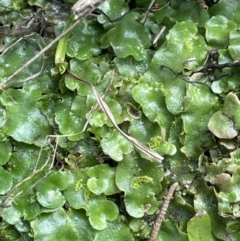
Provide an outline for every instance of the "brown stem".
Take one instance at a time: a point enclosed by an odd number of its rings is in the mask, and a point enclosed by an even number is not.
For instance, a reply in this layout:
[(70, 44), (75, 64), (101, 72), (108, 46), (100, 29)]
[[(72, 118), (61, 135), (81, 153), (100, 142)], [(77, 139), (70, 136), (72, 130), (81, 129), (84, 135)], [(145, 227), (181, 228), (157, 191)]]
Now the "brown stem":
[(160, 213), (159, 214), (157, 219), (154, 224), (151, 235), (149, 239), (149, 241), (155, 241), (157, 237), (159, 231), (161, 227), (162, 221), (163, 221), (169, 205), (169, 203), (173, 195), (175, 190), (178, 186), (178, 185), (177, 181), (176, 183), (172, 184), (169, 190), (164, 202)]

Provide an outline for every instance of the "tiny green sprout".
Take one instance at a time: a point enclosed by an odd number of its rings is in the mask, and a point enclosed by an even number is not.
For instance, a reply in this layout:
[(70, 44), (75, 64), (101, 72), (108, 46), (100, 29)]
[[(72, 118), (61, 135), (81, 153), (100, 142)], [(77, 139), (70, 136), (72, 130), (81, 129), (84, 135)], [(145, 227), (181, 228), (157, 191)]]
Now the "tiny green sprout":
[(79, 181), (78, 179), (75, 185), (75, 191), (80, 191), (83, 187), (84, 186), (83, 183), (83, 179), (79, 179)]
[(26, 5), (26, 2), (23, 0), (15, 0), (17, 1), (13, 1), (12, 8), (15, 10), (19, 10), (23, 9)]
[(140, 176), (135, 178), (134, 178), (131, 185), (133, 189), (136, 189), (140, 187), (141, 185), (149, 183), (153, 183), (152, 182), (153, 179), (151, 177), (145, 176)]
[[(57, 70), (55, 68), (52, 72), (56, 74), (58, 71), (61, 75), (62, 74), (67, 70), (68, 66), (68, 62), (66, 62), (65, 58), (67, 47), (67, 41), (70, 33), (67, 34), (59, 40), (56, 51), (55, 56), (55, 63)], [(71, 15), (64, 29), (65, 30), (69, 28), (69, 26), (73, 25), (73, 24), (75, 21), (74, 17), (75, 16)]]
[(97, 196), (93, 193), (87, 188), (85, 188), (84, 191), (84, 198), (87, 202), (94, 198), (95, 197)]

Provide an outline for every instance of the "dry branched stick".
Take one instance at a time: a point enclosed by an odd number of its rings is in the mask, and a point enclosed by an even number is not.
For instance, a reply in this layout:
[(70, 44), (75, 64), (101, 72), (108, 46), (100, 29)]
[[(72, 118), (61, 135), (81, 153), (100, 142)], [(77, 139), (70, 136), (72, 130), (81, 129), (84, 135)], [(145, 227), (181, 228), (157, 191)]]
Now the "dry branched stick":
[(141, 21), (142, 25), (143, 24), (146, 22), (148, 15), (149, 12), (153, 5), (155, 1), (156, 0), (152, 0), (148, 8), (150, 10), (146, 10), (148, 11), (146, 12), (144, 17)]
[[(4, 81), (3, 85), (0, 85), (0, 91), (4, 91), (3, 92), (10, 86), (14, 84), (27, 82), (27, 81), (37, 78), (42, 72), (44, 64), (44, 60), (41, 67), (41, 68), (37, 73), (29, 75), (28, 77), (21, 79), (13, 81), (8, 82), (7, 85)], [(12, 98), (14, 97), (10, 96), (7, 92), (5, 92), (11, 99), (16, 105), (17, 102)]]
[(51, 42), (46, 46), (32, 58), (28, 61), (12, 74), (4, 79), (3, 82), (3, 84), (5, 84), (14, 77), (31, 64), (42, 55), (63, 37), (69, 33), (78, 25), (81, 20), (95, 10), (95, 8), (103, 2), (106, 0), (86, 0), (84, 1), (79, 1), (73, 6), (72, 10), (76, 17), (77, 18), (75, 23), (74, 23), (68, 28), (64, 31)]
[[(3, 203), (7, 202), (7, 207), (11, 206), (11, 203), (19, 196), (24, 194), (22, 193), (24, 192), (20, 191), (12, 197), (11, 196), (14, 191), (20, 186), (24, 183), (30, 180), (37, 174), (44, 170), (44, 169), (49, 163), (49, 162), (51, 155), (49, 155), (47, 159), (43, 165), (38, 169), (37, 170), (37, 166), (41, 157), (44, 145), (42, 145), (36, 162), (35, 167), (31, 175), (27, 177), (13, 187), (11, 190), (3, 200)], [(53, 167), (54, 162), (56, 155), (57, 145), (58, 147), (58, 143), (57, 141), (54, 148), (52, 145), (53, 151), (52, 160), (50, 165), (47, 170), (44, 176), (42, 177), (30, 186), (25, 192), (26, 193), (31, 189), (37, 185), (38, 183), (47, 177)], [(0, 214), (0, 217), (1, 215), (4, 211)], [(48, 136), (45, 138), (48, 139)]]
[[(148, 16), (149, 12), (154, 9), (153, 6), (153, 5), (155, 1), (156, 0), (152, 0), (145, 14), (145, 15), (141, 21), (142, 24), (145, 24), (146, 21)], [(161, 8), (157, 8), (156, 11), (162, 10), (163, 9), (169, 5), (170, 3), (170, 1), (169, 1)]]
[(10, 49), (24, 38), (22, 37), (20, 38), (18, 38), (15, 42), (15, 39), (10, 41), (10, 42), (3, 45), (0, 49), (0, 57), (1, 57)]
[(80, 21), (80, 19), (78, 19), (74, 24), (67, 29), (57, 37), (50, 43), (39, 52), (32, 58), (23, 65), (11, 75), (5, 78), (4, 77), (3, 84), (5, 84), (14, 77), (31, 64), (42, 55), (49, 49), (57, 42), (63, 37), (70, 32), (73, 28), (77, 26), (77, 25)]
[(155, 241), (156, 239), (161, 226), (162, 222), (163, 221), (169, 205), (169, 203), (173, 195), (175, 190), (178, 186), (178, 185), (177, 181), (176, 183), (172, 184), (169, 190), (162, 207), (161, 211), (158, 216), (157, 220), (155, 221), (151, 235), (149, 239), (149, 241)]
[[(44, 176), (39, 179), (24, 192), (26, 193), (30, 190), (34, 188), (39, 182), (43, 180), (48, 176), (54, 165), (54, 161), (56, 157), (57, 151), (58, 142), (57, 140), (54, 148), (51, 144), (50, 145), (52, 146), (53, 150), (53, 152), (51, 164), (48, 168), (47, 171)], [(29, 180), (35, 175), (44, 169), (48, 163), (49, 158), (50, 160), (50, 155), (47, 160), (43, 166), (39, 169), (35, 171), (36, 172), (32, 174), (27, 178)], [(15, 195), (12, 199), (13, 200), (17, 198), (18, 196), (22, 195), (22, 192), (21, 191)], [(26, 180), (26, 179), (24, 179), (24, 183)]]
[[(5, 81), (5, 80), (1, 83), (0, 88), (0, 90), (4, 90), (6, 89), (13, 84), (21, 83), (26, 82), (32, 79), (34, 79), (39, 76), (42, 72), (44, 65), (44, 57), (45, 57), (43, 53), (43, 56), (41, 68), (38, 72), (27, 77), (22, 79), (10, 81)], [(42, 46), (35, 40), (32, 40), (36, 42), (40, 49), (41, 50), (42, 50)], [(25, 37), (25, 38), (30, 36), (33, 34), (26, 36)], [(23, 39), (22, 37), (21, 39)]]
[[(43, 56), (42, 65), (40, 70), (36, 73), (29, 76), (28, 77), (17, 80), (9, 81), (10, 82), (3, 81), (0, 85), (0, 91), (4, 92), (15, 104), (17, 103), (14, 99), (9, 93), (5, 92), (6, 89), (10, 86), (14, 84), (26, 82), (39, 76), (42, 72), (44, 65), (44, 54)], [(11, 45), (10, 47), (12, 48), (15, 44), (22, 40), (24, 38), (20, 38), (20, 40), (18, 40), (12, 44)], [(37, 43), (41, 50), (42, 49), (41, 45), (37, 41)], [(25, 38), (31, 36), (32, 34), (29, 35), (24, 37)], [(5, 51), (4, 49), (4, 54), (8, 49), (8, 47)], [(2, 56), (1, 54), (0, 57)]]

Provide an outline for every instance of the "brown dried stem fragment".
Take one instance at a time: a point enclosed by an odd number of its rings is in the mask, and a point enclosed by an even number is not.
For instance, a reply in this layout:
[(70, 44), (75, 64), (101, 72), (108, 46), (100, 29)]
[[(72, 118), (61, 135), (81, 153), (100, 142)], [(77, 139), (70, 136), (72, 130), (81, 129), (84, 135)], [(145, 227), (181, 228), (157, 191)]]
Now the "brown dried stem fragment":
[(161, 227), (162, 221), (163, 221), (169, 205), (169, 203), (173, 195), (175, 190), (178, 186), (178, 185), (177, 181), (176, 183), (172, 184), (169, 190), (164, 202), (160, 213), (159, 214), (157, 219), (154, 224), (151, 235), (149, 239), (149, 241), (155, 241), (157, 237), (159, 231)]

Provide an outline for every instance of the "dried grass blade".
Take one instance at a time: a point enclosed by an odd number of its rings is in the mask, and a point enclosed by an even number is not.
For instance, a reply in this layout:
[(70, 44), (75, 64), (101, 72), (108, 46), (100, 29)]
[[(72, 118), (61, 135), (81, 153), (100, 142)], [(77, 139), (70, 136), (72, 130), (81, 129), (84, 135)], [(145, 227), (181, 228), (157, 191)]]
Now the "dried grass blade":
[(139, 141), (123, 132), (118, 126), (110, 109), (104, 100), (103, 100), (98, 92), (94, 86), (86, 80), (80, 79), (72, 74), (71, 72), (70, 74), (71, 76), (90, 86), (91, 86), (92, 89), (98, 103), (103, 112), (104, 112), (109, 119), (117, 130), (128, 140), (138, 149), (147, 155), (153, 158), (159, 162), (160, 164), (164, 158), (160, 155), (154, 151), (144, 145), (140, 142)]
[(92, 84), (91, 87), (99, 105), (102, 110), (107, 116), (117, 130), (128, 140), (137, 148), (149, 156), (150, 156), (155, 159), (159, 162), (161, 163), (164, 158), (160, 155), (154, 151), (144, 145), (140, 142), (139, 141), (123, 132), (118, 126), (110, 109), (108, 106), (101, 97), (94, 86)]

